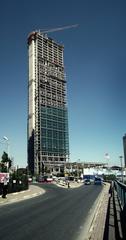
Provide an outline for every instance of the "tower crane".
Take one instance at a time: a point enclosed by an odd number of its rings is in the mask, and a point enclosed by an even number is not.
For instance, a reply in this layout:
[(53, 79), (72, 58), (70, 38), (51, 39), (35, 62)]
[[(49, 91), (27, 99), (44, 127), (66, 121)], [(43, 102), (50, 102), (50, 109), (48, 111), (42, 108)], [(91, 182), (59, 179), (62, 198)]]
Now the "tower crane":
[(40, 29), (39, 32), (42, 33), (49, 33), (53, 32), (60, 31), (72, 28), (75, 28), (79, 26), (78, 24), (73, 24), (75, 25), (69, 25), (61, 27), (49, 29), (48, 30), (44, 30)]
[(38, 33), (43, 34), (54, 32), (60, 31), (72, 28), (75, 28), (79, 26), (78, 24), (73, 24), (75, 25), (69, 25), (61, 27), (49, 29), (46, 30), (42, 29), (31, 32), (28, 36), (28, 45), (31, 41), (31, 40), (35, 38), (35, 37)]

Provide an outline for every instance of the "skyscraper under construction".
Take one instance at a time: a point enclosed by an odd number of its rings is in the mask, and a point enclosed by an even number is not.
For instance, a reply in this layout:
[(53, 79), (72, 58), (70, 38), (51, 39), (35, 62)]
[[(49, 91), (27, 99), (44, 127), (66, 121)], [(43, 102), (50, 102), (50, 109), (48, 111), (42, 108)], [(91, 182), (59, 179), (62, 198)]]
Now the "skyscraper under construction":
[(68, 160), (69, 156), (69, 148), (68, 125), (68, 111), (67, 107), (66, 86), (66, 79), (64, 71), (64, 59), (63, 55), (64, 47), (56, 42), (45, 34), (39, 31), (31, 32), (28, 38), (28, 46), (29, 68), (28, 91), (28, 165), (29, 169), (32, 174), (40, 174), (46, 172), (53, 172), (55, 173), (64, 171), (64, 163)]

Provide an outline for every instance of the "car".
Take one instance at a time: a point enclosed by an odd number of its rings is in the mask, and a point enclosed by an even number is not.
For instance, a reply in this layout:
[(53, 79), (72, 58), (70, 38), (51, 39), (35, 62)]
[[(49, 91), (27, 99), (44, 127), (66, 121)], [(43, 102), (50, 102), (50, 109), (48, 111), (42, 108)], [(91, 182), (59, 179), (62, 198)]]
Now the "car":
[(84, 184), (86, 185), (90, 185), (91, 183), (90, 179), (85, 179)]
[(46, 182), (50, 183), (53, 182), (53, 178), (51, 177), (47, 177), (46, 180)]
[(95, 185), (102, 185), (102, 181), (103, 182), (101, 178), (99, 177), (95, 177), (94, 182)]
[(38, 180), (38, 182), (48, 182), (49, 183), (53, 181), (53, 178), (51, 176), (43, 175), (45, 176), (40, 176)]

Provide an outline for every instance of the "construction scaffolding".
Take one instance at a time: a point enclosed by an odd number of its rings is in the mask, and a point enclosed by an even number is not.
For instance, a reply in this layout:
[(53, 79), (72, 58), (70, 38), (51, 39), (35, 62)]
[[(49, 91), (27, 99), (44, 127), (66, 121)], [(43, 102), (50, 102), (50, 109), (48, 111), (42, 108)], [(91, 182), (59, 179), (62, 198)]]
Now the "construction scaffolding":
[(34, 173), (41, 173), (44, 165), (48, 169), (50, 169), (50, 165), (53, 172), (60, 167), (63, 168), (64, 164), (69, 158), (69, 148), (68, 125), (68, 112), (67, 108), (66, 87), (66, 77), (64, 72), (63, 53), (64, 47), (58, 44), (51, 39), (47, 37), (47, 35), (42, 34), (39, 32), (35, 32), (30, 35), (28, 39), (29, 53), (29, 90), (28, 88), (29, 96), (29, 104), (28, 127), (28, 154), (29, 158), (28, 160), (29, 166)]

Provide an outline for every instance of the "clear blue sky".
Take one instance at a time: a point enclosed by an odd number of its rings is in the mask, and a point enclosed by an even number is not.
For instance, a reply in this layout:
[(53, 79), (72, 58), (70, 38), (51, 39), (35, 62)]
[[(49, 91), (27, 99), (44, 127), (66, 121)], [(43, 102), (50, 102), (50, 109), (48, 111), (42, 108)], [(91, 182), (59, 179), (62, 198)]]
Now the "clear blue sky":
[[(52, 28), (79, 23), (79, 27), (49, 34), (58, 42), (64, 44), (65, 48), (64, 56), (65, 58), (65, 70), (67, 75), (68, 89), (69, 130), (70, 150), (70, 157), (71, 161), (98, 161), (105, 162), (105, 152), (110, 154), (110, 165), (120, 164), (119, 159), (119, 155), (123, 155), (123, 150), (122, 137), (126, 131), (126, 0), (86, 0), (70, 1), (66, 0), (62, 1), (58, 0), (49, 1), (35, 0), (15, 0), (8, 1), (1, 1), (0, 8), (0, 107), (0, 140), (4, 136), (8, 137), (10, 141), (10, 154), (14, 159), (15, 165), (26, 166), (27, 162), (27, 91), (28, 69), (27, 40), (27, 35), (32, 31), (37, 29)], [(0, 144), (0, 155), (6, 148), (5, 144)]]

